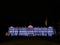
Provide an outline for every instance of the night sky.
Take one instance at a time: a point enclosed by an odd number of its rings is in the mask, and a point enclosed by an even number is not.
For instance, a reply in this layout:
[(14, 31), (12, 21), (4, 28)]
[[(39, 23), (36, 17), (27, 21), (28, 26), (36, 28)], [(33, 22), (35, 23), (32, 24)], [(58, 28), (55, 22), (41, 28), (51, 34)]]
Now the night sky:
[[(45, 11), (44, 9), (43, 10), (42, 9), (40, 11), (38, 11), (38, 9), (37, 10), (36, 9), (35, 10), (31, 8), (31, 9), (26, 9), (26, 10), (24, 8), (20, 10), (20, 9), (19, 10), (15, 8), (3, 8), (1, 9), (1, 15), (0, 15), (0, 19), (1, 19), (2, 26), (4, 24), (4, 25), (16, 25), (16, 26), (25, 26), (26, 25), (26, 26), (30, 24), (35, 25), (36, 24), (36, 26), (39, 25), (39, 23), (42, 23), (43, 22), (44, 23), (44, 20), (45, 20), (46, 16), (47, 13)], [(40, 12), (40, 11), (42, 11)], [(37, 24), (38, 23), (38, 24)]]

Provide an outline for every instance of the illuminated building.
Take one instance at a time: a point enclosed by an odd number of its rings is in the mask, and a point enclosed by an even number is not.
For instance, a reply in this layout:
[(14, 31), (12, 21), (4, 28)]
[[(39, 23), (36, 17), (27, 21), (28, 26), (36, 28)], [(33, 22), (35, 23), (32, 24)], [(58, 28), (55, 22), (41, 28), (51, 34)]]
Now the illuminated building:
[(54, 27), (34, 27), (31, 25), (27, 26), (29, 27), (9, 27), (8, 33), (10, 34), (8, 35), (15, 36), (53, 36), (55, 32), (56, 31), (52, 28)]

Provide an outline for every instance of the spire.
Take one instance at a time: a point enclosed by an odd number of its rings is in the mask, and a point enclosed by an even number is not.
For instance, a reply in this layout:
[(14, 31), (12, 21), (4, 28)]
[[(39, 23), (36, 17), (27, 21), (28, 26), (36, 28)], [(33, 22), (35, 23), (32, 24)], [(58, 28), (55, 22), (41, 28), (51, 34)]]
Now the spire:
[(47, 27), (47, 18), (46, 16), (45, 24)]

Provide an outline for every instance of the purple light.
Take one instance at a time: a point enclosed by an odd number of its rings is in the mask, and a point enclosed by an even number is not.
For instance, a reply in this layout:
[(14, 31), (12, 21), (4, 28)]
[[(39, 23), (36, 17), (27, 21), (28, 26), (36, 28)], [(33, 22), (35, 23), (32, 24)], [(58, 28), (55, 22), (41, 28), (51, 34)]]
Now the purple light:
[(16, 35), (21, 36), (31, 36), (29, 35), (36, 36), (48, 36), (46, 35), (50, 36), (54, 35), (54, 31), (53, 27), (47, 27), (49, 28), (44, 27), (38, 28), (39, 27), (29, 28), (31, 29), (23, 27), (22, 28), (20, 27), (21, 28), (15, 27), (9, 27), (8, 33), (10, 34), (8, 35), (14, 36), (18, 36)]

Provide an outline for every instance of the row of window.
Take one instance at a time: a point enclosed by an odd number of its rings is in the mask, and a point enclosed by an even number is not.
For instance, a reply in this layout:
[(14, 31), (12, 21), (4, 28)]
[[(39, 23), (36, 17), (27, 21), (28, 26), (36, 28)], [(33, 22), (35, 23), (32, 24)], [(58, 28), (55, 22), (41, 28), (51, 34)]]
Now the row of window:
[(45, 31), (38, 31), (40, 32), (36, 31), (21, 31), (17, 32), (19, 31), (16, 31), (12, 32), (14, 31), (9, 31), (9, 35), (14, 36), (20, 35), (18, 36), (22, 35), (20, 36), (29, 36), (31, 34), (33, 36), (37, 36), (35, 35), (42, 36), (48, 36), (46, 35), (51, 36), (55, 33), (52, 31), (47, 31), (49, 32)]

